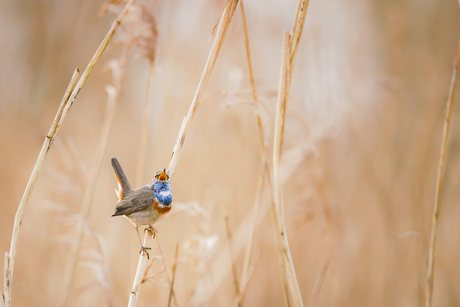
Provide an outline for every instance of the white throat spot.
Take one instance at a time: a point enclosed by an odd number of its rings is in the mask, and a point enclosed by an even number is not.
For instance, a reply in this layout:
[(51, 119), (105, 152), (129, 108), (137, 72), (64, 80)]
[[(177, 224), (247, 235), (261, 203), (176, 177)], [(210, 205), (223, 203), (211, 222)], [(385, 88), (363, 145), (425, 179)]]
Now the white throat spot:
[(159, 194), (164, 197), (166, 197), (170, 195), (172, 193), (169, 191), (160, 191)]

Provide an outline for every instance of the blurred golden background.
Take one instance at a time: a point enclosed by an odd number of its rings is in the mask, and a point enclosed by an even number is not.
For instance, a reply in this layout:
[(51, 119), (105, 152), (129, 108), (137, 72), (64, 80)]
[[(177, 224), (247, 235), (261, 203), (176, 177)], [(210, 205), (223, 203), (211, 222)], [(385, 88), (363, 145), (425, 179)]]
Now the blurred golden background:
[[(427, 255), (444, 113), (459, 33), (459, 7), (456, 1), (336, 0), (310, 2), (293, 72), (282, 164), (287, 232), (304, 306), (309, 306), (319, 276), (324, 277), (315, 306), (420, 306), (424, 304)], [(109, 159), (117, 156), (133, 186), (136, 182), (150, 58), (155, 54), (148, 104), (145, 161), (141, 185), (148, 183), (157, 170), (167, 167), (180, 125), (196, 89), (211, 46), (210, 34), (226, 1), (141, 0), (122, 24), (73, 105), (45, 161), (24, 216), (14, 273), (12, 301), (14, 306), (55, 306), (59, 297), (68, 255), (78, 221), (84, 221), (84, 235), (70, 289), (68, 306), (126, 306), (139, 257), (137, 236), (129, 221), (110, 217), (118, 200), (113, 191), (117, 184)], [(167, 306), (176, 243), (180, 257), (175, 278), (173, 306), (233, 306), (235, 298), (230, 253), (240, 279), (253, 208), (261, 156), (257, 123), (251, 104), (252, 99), (241, 14), (237, 8), (187, 139), (172, 184), (176, 211), (155, 227), (159, 232), (150, 255), (152, 281), (142, 284), (138, 306)], [(45, 137), (75, 67), (85, 68), (120, 9), (103, 1), (0, 0), (0, 194), (2, 198), (0, 221), (0, 252), (9, 251), (15, 212)], [(272, 143), (283, 31), (291, 30), (298, 1), (244, 0), (257, 93), (263, 105), (266, 133)], [(460, 208), (457, 203), (460, 198), (460, 101), (455, 98), (448, 146), (435, 269), (434, 306), (460, 306), (460, 267), (454, 263), (460, 252)], [(280, 306), (284, 304), (269, 191), (265, 186), (253, 248), (259, 256), (246, 289), (242, 306)], [(107, 114), (107, 85), (113, 85), (120, 69), (124, 75), (88, 218), (79, 213)], [(131, 44), (124, 73), (122, 63), (128, 42), (137, 34), (142, 38)], [(234, 243), (229, 247), (225, 224), (227, 215)]]

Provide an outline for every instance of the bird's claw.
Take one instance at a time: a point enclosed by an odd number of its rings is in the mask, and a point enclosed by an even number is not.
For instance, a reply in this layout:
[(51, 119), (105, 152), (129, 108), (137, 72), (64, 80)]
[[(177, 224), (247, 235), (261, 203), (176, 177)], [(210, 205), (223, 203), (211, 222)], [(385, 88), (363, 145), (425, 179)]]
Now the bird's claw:
[(142, 254), (145, 252), (145, 255), (146, 253), (148, 260), (149, 258), (149, 254), (147, 250), (152, 250), (150, 249), (152, 248), (148, 247), (141, 246), (141, 251), (140, 249), (139, 253)]
[(147, 231), (152, 231), (153, 237), (154, 240), (156, 237), (157, 232), (158, 232), (154, 227), (150, 226), (146, 228), (145, 227), (144, 232)]

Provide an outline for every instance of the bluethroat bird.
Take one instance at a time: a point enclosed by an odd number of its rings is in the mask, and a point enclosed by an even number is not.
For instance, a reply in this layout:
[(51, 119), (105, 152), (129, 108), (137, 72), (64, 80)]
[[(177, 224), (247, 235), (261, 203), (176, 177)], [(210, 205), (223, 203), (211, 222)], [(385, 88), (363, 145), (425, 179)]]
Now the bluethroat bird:
[(118, 203), (112, 216), (125, 216), (134, 226), (138, 235), (139, 240), (141, 247), (140, 253), (145, 252), (149, 258), (148, 250), (143, 245), (140, 237), (138, 228), (142, 225), (148, 225), (155, 237), (157, 232), (153, 226), (157, 222), (164, 218), (166, 214), (171, 210), (172, 198), (172, 190), (169, 183), (169, 177), (165, 169), (159, 172), (154, 176), (154, 180), (151, 183), (133, 190), (121, 166), (116, 158), (112, 158), (111, 163), (118, 181), (118, 189), (116, 192), (119, 199)]

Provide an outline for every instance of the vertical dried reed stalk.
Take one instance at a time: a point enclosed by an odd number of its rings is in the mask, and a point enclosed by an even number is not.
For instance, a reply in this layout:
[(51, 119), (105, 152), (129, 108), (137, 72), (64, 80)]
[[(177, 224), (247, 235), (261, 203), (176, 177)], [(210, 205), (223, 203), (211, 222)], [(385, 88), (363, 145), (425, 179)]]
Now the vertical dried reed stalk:
[(443, 131), (442, 141), (438, 166), (436, 186), (436, 194), (432, 217), (430, 237), (429, 255), (428, 262), (426, 285), (426, 294), (425, 307), (431, 307), (432, 303), (434, 278), (435, 255), (436, 247), (438, 223), (439, 211), (442, 191), (446, 152), (452, 109), (452, 102), (454, 98), (454, 93), (459, 65), (460, 51), (460, 39), (459, 41), (456, 54), (448, 97), (446, 105), (445, 117)]
[(295, 272), (291, 254), (286, 234), (284, 214), (284, 205), (280, 169), (283, 138), (287, 104), (291, 82), (292, 71), (295, 57), (302, 31), (309, 2), (308, 0), (300, 0), (297, 9), (292, 32), (292, 36), (287, 33), (284, 34), (283, 45), (283, 55), (279, 88), (275, 127), (274, 151), (273, 156), (273, 195), (275, 206), (275, 224), (277, 228), (277, 239), (281, 248), (279, 250), (282, 261), (281, 267), (284, 272), (284, 276), (287, 280), (288, 288), (288, 297), (285, 298), (289, 305), (298, 306), (303, 306), (303, 304)]
[(254, 210), (252, 222), (250, 226), (248, 242), (247, 242), (243, 266), (240, 289), (240, 295), (236, 297), (235, 305), (239, 305), (244, 297), (245, 291), (251, 275), (251, 268), (253, 268), (253, 249), (255, 231), (259, 216), (261, 201), (261, 196), (263, 191), (266, 175), (271, 186), (269, 175), (268, 150), (268, 142), (266, 138), (262, 118), (260, 112), (261, 107), (258, 101), (254, 79), (250, 49), (249, 36), (248, 34), (246, 16), (243, 1), (241, 0), (240, 3), (245, 40), (246, 54), (251, 85), (253, 94), (253, 98), (256, 105), (255, 112), (258, 126), (261, 149), (261, 160), (257, 182), (256, 193), (254, 201)]
[[(207, 61), (196, 92), (186, 117), (184, 117), (175, 145), (174, 145), (170, 163), (167, 171), (170, 177), (172, 177), (177, 166), (183, 145), (189, 128), (194, 115), (197, 109), (205, 86), (210, 76), (221, 47), (238, 1), (239, 0), (228, 0), (222, 12), (215, 36)], [(136, 306), (138, 293), (141, 281), (145, 273), (147, 259), (142, 253), (141, 255), (138, 264), (136, 275), (133, 287), (133, 291), (130, 296), (128, 307)], [(150, 245), (152, 233), (149, 231), (146, 235), (144, 241), (149, 243), (143, 246), (149, 247)]]
[(58, 302), (58, 306), (65, 306), (67, 303), (69, 290), (75, 270), (78, 256), (83, 235), (83, 220), (88, 218), (93, 201), (96, 187), (102, 164), (103, 155), (106, 147), (107, 141), (114, 116), (116, 107), (124, 78), (130, 52), (130, 46), (126, 46), (122, 56), (122, 62), (120, 72), (114, 72), (115, 84), (109, 88), (108, 93), (106, 112), (96, 154), (93, 163), (89, 179), (87, 183), (83, 200), (80, 212), (81, 219), (78, 219), (75, 236), (72, 241), (67, 261)]
[(70, 99), (72, 91), (74, 90), (76, 81), (79, 74), (79, 69), (77, 68), (74, 72), (63, 98), (57, 112), (48, 134), (46, 136), (40, 152), (33, 170), (19, 205), (15, 218), (10, 249), (9, 253), (5, 253), (4, 284), (4, 292), (2, 296), (2, 300), (5, 306), (10, 307), (11, 305), (11, 296), (13, 273), (17, 249), (20, 228), (25, 210), (39, 173), (46, 155), (51, 147), (59, 129), (63, 122), (72, 102)]
[[(141, 284), (145, 275), (145, 273), (148, 261), (147, 254), (142, 252), (139, 260), (133, 285), (132, 291), (129, 298), (128, 307), (132, 307), (136, 306)], [(147, 233), (144, 240), (143, 246), (150, 249), (153, 238), (153, 232), (151, 228), (146, 228)]]
[[(179, 243), (176, 244), (175, 259), (174, 257), (173, 273), (172, 278), (170, 286), (170, 290), (169, 294), (168, 303), (167, 307), (170, 307), (171, 305), (172, 299), (174, 295), (174, 285), (177, 268), (178, 262)], [(169, 277), (168, 278), (169, 280)]]
[[(250, 53), (249, 39), (246, 18), (242, 0), (240, 3), (246, 47), (246, 51), (251, 84), (253, 92), (253, 97), (257, 107), (255, 114), (257, 118), (262, 153), (260, 173), (259, 174), (254, 207), (255, 209), (253, 222), (251, 225), (250, 233), (246, 250), (241, 284), (240, 290), (241, 294), (237, 298), (237, 303), (243, 298), (247, 284), (249, 280), (249, 271), (252, 255), (255, 227), (257, 222), (260, 205), (260, 198), (264, 184), (265, 174), (271, 191), (273, 191), (271, 179), (271, 171), (268, 162), (268, 143), (265, 137), (263, 123), (260, 115), (253, 74), (252, 63)], [(291, 47), (289, 64), (292, 69), (296, 52), (302, 31), (309, 2), (308, 0), (300, 0), (296, 12), (292, 34)], [(287, 306), (291, 304), (288, 297), (286, 269), (282, 269), (282, 279), (285, 297)], [(276, 213), (276, 209), (273, 209), (274, 224), (278, 225)], [(282, 249), (282, 243), (277, 235), (277, 243), (280, 249)], [(273, 206), (275, 206), (274, 200), (272, 198)]]
[(275, 126), (274, 148), (273, 159), (274, 191), (273, 189), (277, 220), (277, 234), (282, 245), (282, 249), (279, 251), (287, 279), (289, 290), (289, 301), (291, 301), (293, 306), (303, 306), (303, 305), (291, 255), (286, 233), (284, 213), (284, 202), (282, 193), (281, 170), (281, 158), (285, 124), (286, 110), (291, 80), (291, 37), (289, 33), (285, 32), (283, 42), (283, 56), (281, 68), (281, 72), (278, 95), (278, 99), (276, 115)]

